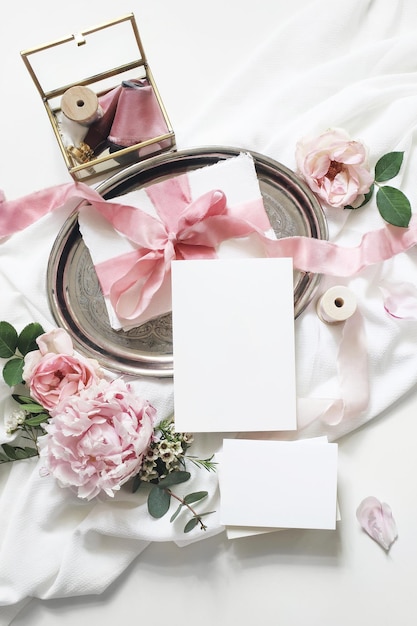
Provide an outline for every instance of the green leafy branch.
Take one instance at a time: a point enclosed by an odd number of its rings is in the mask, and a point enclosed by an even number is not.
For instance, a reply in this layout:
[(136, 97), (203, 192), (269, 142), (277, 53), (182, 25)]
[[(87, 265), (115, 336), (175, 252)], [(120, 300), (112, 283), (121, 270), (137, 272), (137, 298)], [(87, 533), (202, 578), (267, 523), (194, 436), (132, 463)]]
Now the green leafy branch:
[(36, 447), (30, 447), (14, 446), (4, 443), (0, 448), (0, 464), (11, 462), (18, 460), (27, 459), (38, 455), (38, 451)]
[(158, 519), (164, 516), (168, 511), (171, 505), (171, 498), (176, 499), (180, 503), (170, 520), (172, 522), (176, 519), (184, 508), (188, 510), (192, 516), (185, 525), (184, 529), (184, 533), (190, 532), (195, 527), (199, 524), (202, 531), (208, 528), (203, 522), (202, 517), (213, 512), (206, 512), (202, 514), (197, 513), (191, 505), (200, 501), (207, 497), (208, 491), (199, 491), (188, 494), (182, 498), (173, 492), (170, 487), (188, 481), (191, 475), (186, 471), (174, 471), (154, 485), (149, 492), (147, 503), (149, 512), (151, 516)]
[[(45, 432), (42, 425), (47, 422), (50, 416), (40, 404), (36, 402), (29, 396), (18, 394), (12, 394), (13, 398), (19, 406), (12, 413), (6, 421), (9, 434), (19, 431), (19, 438), (22, 445), (12, 445), (6, 443), (0, 446), (0, 464), (33, 457), (38, 455), (37, 438)], [(8, 359), (2, 370), (4, 381), (11, 387), (23, 383), (23, 374), (24, 358), (27, 353), (37, 349), (36, 338), (44, 332), (41, 324), (33, 323), (26, 326), (19, 334), (13, 326), (4, 320), (0, 324), (0, 358)], [(26, 441), (30, 441), (32, 445), (26, 446)]]
[[(390, 152), (379, 159), (375, 167), (375, 175), (374, 182), (359, 208), (365, 205), (372, 197), (374, 192), (375, 186), (378, 188), (376, 195), (376, 203), (380, 214), (385, 221), (392, 225), (407, 228), (409, 224), (412, 214), (410, 202), (403, 192), (396, 188), (388, 185), (382, 185), (393, 178), (399, 173), (403, 160), (404, 152)], [(347, 206), (348, 209), (354, 209), (350, 206)]]
[(44, 333), (42, 326), (37, 323), (29, 323), (19, 334), (11, 324), (5, 321), (0, 321), (0, 358), (8, 359), (2, 371), (4, 381), (11, 387), (23, 382), (23, 375), (24, 357), (30, 352), (38, 349), (36, 342), (37, 337)]
[(33, 457), (39, 455), (37, 441), (39, 436), (46, 434), (43, 425), (50, 419), (49, 415), (42, 406), (34, 401), (31, 397), (16, 394), (12, 394), (13, 399), (21, 406), (13, 412), (9, 419), (9, 429), (10, 434), (19, 430), (19, 437), (23, 440), (29, 440), (32, 445), (28, 446), (6, 444), (0, 445), (0, 464)]

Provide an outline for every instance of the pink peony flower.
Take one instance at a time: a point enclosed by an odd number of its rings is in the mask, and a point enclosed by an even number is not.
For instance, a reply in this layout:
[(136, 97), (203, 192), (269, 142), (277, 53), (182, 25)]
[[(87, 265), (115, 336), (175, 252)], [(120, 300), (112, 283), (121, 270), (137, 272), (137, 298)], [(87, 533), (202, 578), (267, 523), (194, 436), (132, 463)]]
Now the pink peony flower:
[(63, 399), (51, 412), (52, 418), (45, 428), (48, 433), (38, 439), (40, 457), (44, 460), (46, 468), (58, 481), (62, 487), (70, 487), (76, 490), (79, 497), (90, 500), (102, 492), (110, 496), (124, 483), (138, 472), (141, 466), (143, 457), (150, 443), (153, 433), (155, 410), (149, 403), (136, 397), (125, 383), (120, 378), (110, 382), (103, 379), (95, 385), (80, 391), (79, 395)]
[(305, 180), (312, 191), (329, 206), (335, 208), (348, 206), (357, 207), (363, 202), (364, 196), (370, 189), (374, 181), (367, 163), (367, 154), (364, 145), (359, 142), (352, 140), (344, 130), (336, 128), (327, 131), (317, 137), (303, 139), (296, 144), (296, 160), (298, 173)]
[(29, 386), (31, 396), (47, 410), (52, 409), (61, 400), (78, 393), (83, 389), (89, 387), (98, 381), (101, 376), (100, 369), (97, 361), (79, 356), (74, 353), (72, 341), (69, 335), (62, 329), (56, 329), (38, 337), (37, 342), (39, 349), (28, 353), (25, 357), (24, 361), (23, 378)]
[(392, 511), (388, 504), (382, 503), (375, 497), (369, 496), (361, 502), (356, 512), (357, 518), (362, 527), (381, 547), (388, 551), (397, 537), (397, 530), (395, 521), (392, 515)]

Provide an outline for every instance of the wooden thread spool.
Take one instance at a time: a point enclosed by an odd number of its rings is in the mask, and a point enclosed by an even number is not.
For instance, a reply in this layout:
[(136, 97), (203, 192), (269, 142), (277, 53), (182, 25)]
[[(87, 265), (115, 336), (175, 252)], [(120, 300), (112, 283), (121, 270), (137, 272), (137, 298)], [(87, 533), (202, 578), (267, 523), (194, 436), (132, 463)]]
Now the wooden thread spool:
[(84, 126), (89, 126), (100, 118), (102, 113), (99, 104), (97, 95), (89, 88), (81, 86), (74, 86), (67, 90), (63, 95), (61, 101), (61, 109), (65, 117)]
[(355, 313), (357, 306), (357, 302), (354, 293), (344, 286), (335, 286), (328, 289), (319, 299), (317, 303), (317, 314), (322, 321), (329, 324), (337, 324), (345, 321)]

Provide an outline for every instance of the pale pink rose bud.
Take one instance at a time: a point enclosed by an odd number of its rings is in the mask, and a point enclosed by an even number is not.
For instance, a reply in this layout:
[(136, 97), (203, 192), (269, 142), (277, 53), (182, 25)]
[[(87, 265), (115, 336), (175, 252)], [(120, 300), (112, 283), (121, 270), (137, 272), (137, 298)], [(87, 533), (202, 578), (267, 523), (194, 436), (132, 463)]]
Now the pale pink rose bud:
[(314, 193), (329, 206), (335, 208), (348, 206), (357, 207), (363, 202), (365, 194), (369, 191), (375, 178), (371, 175), (367, 161), (367, 151), (362, 143), (352, 140), (344, 130), (337, 128), (329, 130), (318, 136), (303, 139), (298, 142), (296, 148), (296, 161), (298, 174), (303, 178)]
[(357, 518), (362, 527), (381, 547), (388, 551), (398, 535), (395, 521), (393, 517), (391, 509), (387, 503), (381, 503), (376, 497), (369, 496), (361, 502), (356, 512)]

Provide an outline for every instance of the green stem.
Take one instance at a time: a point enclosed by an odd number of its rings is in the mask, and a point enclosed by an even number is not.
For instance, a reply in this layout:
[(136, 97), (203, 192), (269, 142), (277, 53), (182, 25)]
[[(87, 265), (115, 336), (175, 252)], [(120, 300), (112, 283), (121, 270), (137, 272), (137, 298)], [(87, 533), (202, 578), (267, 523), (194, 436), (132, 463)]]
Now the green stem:
[(198, 521), (199, 525), (200, 523), (201, 530), (205, 530), (208, 528), (207, 527), (203, 522), (201, 518), (193, 508), (188, 504), (179, 496), (173, 492), (168, 488), (164, 488), (164, 489), (167, 493), (178, 501), (184, 506), (189, 509), (189, 510)]

